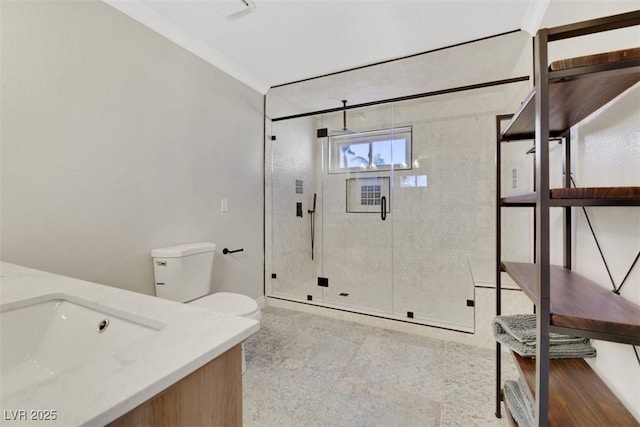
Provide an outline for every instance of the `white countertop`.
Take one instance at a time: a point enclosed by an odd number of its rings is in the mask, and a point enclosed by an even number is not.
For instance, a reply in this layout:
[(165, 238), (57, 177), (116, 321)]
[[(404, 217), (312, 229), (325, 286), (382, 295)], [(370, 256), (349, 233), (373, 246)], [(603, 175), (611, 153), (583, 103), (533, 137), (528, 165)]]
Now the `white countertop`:
[[(259, 322), (223, 313), (213, 312), (163, 299), (5, 263), (0, 263), (0, 309), (4, 311), (21, 305), (19, 301), (49, 299), (52, 294), (68, 295), (83, 301), (91, 302), (95, 307), (118, 312), (133, 313), (160, 326), (160, 330), (151, 337), (143, 339), (118, 351), (58, 373), (45, 381), (3, 394), (0, 401), (0, 425), (61, 425), (65, 426), (86, 425), (104, 425), (118, 418), (244, 340), (259, 330)], [(19, 410), (56, 410), (56, 421), (9, 421), (9, 412)], [(0, 377), (0, 394), (3, 381)]]

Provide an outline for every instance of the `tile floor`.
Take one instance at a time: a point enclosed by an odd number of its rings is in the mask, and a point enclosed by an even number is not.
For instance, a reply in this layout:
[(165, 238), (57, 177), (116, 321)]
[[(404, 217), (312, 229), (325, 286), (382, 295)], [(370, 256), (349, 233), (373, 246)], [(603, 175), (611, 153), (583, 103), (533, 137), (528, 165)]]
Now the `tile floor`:
[[(494, 418), (495, 353), (491, 350), (366, 326), (278, 308), (266, 307), (263, 311), (261, 330), (245, 343), (248, 369), (244, 377), (244, 424), (249, 427), (320, 426), (503, 426), (508, 422)], [(508, 364), (503, 371), (503, 378), (517, 378), (516, 368), (506, 356)]]

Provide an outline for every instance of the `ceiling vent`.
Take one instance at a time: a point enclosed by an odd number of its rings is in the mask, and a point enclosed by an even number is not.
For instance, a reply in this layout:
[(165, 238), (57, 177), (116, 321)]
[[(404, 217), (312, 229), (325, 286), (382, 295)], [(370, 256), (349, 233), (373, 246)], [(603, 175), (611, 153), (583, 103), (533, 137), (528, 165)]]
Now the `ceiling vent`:
[(239, 17), (245, 14), (250, 12), (255, 9), (255, 3), (251, 0), (209, 0), (207, 3), (213, 7), (217, 12), (226, 18), (234, 18)]

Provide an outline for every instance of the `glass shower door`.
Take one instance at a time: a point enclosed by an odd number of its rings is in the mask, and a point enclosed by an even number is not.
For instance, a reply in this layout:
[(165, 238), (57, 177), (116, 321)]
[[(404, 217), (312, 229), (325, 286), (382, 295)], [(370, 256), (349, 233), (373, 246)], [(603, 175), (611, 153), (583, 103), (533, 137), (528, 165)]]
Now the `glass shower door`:
[(494, 164), (493, 140), (495, 117), (486, 109), (490, 101), (500, 106), (501, 96), (488, 89), (458, 94), (398, 102), (394, 104), (394, 119), (398, 122), (411, 122), (413, 132), (412, 169), (404, 171), (395, 171), (393, 252), (394, 274), (394, 314), (401, 317), (411, 313), (416, 321), (455, 330), (473, 331), (475, 291), (472, 264), (478, 256), (492, 254), (493, 234), (492, 210), (495, 199), (494, 187), (490, 181)]
[(266, 281), (269, 295), (286, 299), (322, 301), (322, 291), (317, 285), (319, 259), (318, 248), (311, 245), (317, 241), (318, 228), (312, 229), (314, 195), (318, 192), (317, 172), (321, 162), (321, 148), (317, 145), (316, 130), (321, 124), (315, 117), (306, 117), (272, 123), (265, 145), (265, 200), (267, 205), (265, 210), (266, 234)]
[[(383, 122), (390, 123), (390, 110), (387, 105), (376, 109), (346, 110), (347, 120), (342, 112), (325, 116), (323, 121), (329, 135), (320, 140), (323, 151), (321, 220), (322, 236), (322, 250), (321, 277), (326, 280), (322, 298), (324, 302), (373, 313), (391, 314), (393, 306), (392, 267), (392, 190), (393, 180), (389, 165), (390, 143), (387, 133), (376, 124)], [(386, 144), (388, 153), (382, 149)], [(375, 124), (376, 128), (370, 129), (371, 124)]]

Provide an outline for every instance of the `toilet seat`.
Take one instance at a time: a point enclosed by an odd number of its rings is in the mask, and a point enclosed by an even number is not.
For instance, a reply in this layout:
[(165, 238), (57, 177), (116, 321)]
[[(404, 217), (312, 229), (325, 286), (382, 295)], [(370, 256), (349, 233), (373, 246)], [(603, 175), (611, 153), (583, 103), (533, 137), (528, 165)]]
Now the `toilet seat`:
[(260, 320), (261, 314), (259, 307), (255, 300), (242, 294), (226, 292), (219, 292), (194, 300), (187, 304), (214, 311), (218, 311), (238, 316), (250, 318), (256, 320)]

